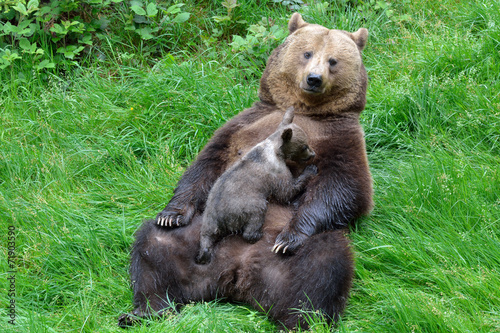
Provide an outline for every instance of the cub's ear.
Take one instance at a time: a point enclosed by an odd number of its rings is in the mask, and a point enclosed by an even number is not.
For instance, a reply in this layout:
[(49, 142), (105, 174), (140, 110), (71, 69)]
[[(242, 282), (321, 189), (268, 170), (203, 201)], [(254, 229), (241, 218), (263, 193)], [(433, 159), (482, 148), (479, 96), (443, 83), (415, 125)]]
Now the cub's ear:
[(281, 127), (289, 125), (292, 123), (294, 116), (294, 108), (293, 106), (289, 108), (288, 108), (285, 113), (283, 118), (282, 121), (279, 126)]
[(284, 143), (287, 142), (291, 141), (293, 134), (293, 130), (290, 128), (288, 128), (283, 131), (281, 136)]
[(297, 13), (294, 13), (289, 21), (288, 25), (289, 33), (291, 34), (296, 31), (296, 30), (305, 26), (309, 24), (303, 20), (301, 14)]
[(360, 28), (359, 30), (355, 32), (350, 34), (352, 38), (358, 47), (358, 48), (361, 52), (364, 48), (366, 44), (368, 36), (368, 30), (365, 28)]

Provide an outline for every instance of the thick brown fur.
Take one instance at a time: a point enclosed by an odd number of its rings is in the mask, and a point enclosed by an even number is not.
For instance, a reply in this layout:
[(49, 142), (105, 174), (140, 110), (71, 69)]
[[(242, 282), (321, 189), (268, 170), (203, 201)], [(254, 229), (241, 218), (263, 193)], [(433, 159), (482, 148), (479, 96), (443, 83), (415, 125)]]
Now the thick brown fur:
[[(125, 325), (133, 321), (133, 316), (147, 316), (153, 311), (160, 312), (171, 300), (181, 305), (193, 301), (208, 301), (218, 297), (250, 304), (269, 313), (270, 317), (291, 328), (300, 323), (304, 328), (305, 322), (294, 309), (300, 308), (320, 310), (331, 319), (336, 320), (344, 307), (351, 285), (353, 266), (350, 247), (342, 229), (372, 209), (372, 183), (366, 155), (364, 137), (358, 118), (366, 103), (367, 75), (360, 57), (368, 36), (365, 28), (351, 33), (306, 23), (297, 12), (289, 21), (290, 36), (271, 55), (262, 77), (258, 102), (239, 114), (218, 130), (180, 180), (171, 200), (155, 221), (147, 221), (138, 232), (131, 260), (131, 272), (136, 310), (120, 318), (120, 324)], [(304, 130), (316, 155), (314, 162), (319, 172), (307, 185), (304, 193), (289, 205), (269, 205), (261, 239), (254, 244), (247, 243), (239, 236), (229, 236), (216, 246), (216, 254), (209, 265), (195, 265), (193, 253), (198, 250), (201, 216), (209, 191), (219, 176), (243, 154), (271, 134), (281, 121), (285, 109), (291, 106), (295, 108), (295, 123)], [(277, 245), (288, 248), (294, 255), (275, 254), (270, 250)], [(292, 172), (296, 175), (301, 172), (290, 165)], [(168, 228), (157, 225), (157, 223), (174, 227)]]

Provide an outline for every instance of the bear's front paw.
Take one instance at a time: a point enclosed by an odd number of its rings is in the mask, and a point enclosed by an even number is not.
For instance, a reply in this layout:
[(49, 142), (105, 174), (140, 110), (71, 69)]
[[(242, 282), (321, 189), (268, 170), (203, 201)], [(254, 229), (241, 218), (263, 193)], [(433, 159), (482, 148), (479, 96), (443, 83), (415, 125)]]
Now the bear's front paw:
[(167, 206), (164, 210), (157, 215), (156, 220), (156, 224), (160, 226), (171, 227), (180, 227), (185, 226), (189, 224), (194, 214), (195, 210), (193, 206), (187, 206), (182, 209), (171, 209)]
[(309, 165), (304, 169), (303, 174), (308, 177), (317, 175), (318, 170), (316, 165), (312, 164), (310, 165)]
[(275, 241), (275, 245), (273, 247), (272, 251), (276, 253), (294, 253), (303, 243), (307, 236), (303, 234), (299, 233), (294, 233), (288, 230), (283, 230), (277, 237)]

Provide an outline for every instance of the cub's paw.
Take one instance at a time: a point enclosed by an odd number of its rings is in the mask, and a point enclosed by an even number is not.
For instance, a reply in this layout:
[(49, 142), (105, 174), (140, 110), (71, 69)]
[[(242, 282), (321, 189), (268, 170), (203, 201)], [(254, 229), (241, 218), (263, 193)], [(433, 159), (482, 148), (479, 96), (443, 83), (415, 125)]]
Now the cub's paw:
[(307, 237), (306, 235), (298, 233), (293, 233), (287, 230), (283, 230), (277, 237), (275, 241), (275, 245), (273, 247), (272, 252), (277, 253), (294, 253), (303, 243)]
[(310, 165), (309, 165), (304, 169), (303, 174), (306, 176), (313, 176), (317, 175), (318, 170), (316, 165), (312, 164)]
[(247, 241), (252, 244), (256, 242), (262, 238), (263, 234), (264, 233), (260, 230), (251, 232), (244, 231), (242, 237)]
[(180, 227), (185, 226), (189, 224), (194, 214), (195, 209), (191, 206), (188, 206), (182, 209), (171, 209), (167, 206), (164, 210), (157, 215), (156, 220), (156, 224), (160, 226), (169, 227)]

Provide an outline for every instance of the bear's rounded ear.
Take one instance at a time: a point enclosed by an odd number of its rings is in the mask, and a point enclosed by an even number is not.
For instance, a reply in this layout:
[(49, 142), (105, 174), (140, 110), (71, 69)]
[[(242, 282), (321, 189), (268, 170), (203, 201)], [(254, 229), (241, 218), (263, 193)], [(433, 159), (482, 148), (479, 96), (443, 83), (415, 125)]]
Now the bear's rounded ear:
[(288, 25), (289, 33), (291, 34), (300, 28), (308, 24), (308, 23), (303, 20), (301, 14), (297, 13), (294, 13), (289, 21)]
[(292, 139), (293, 131), (291, 128), (286, 128), (282, 133), (282, 135), (281, 136), (284, 143), (287, 142), (288, 142)]
[(291, 124), (293, 120), (294, 116), (294, 108), (293, 106), (289, 108), (288, 108), (285, 113), (281, 123), (280, 122), (280, 126), (286, 126)]
[(351, 37), (354, 41), (358, 47), (361, 52), (364, 48), (366, 44), (368, 36), (368, 30), (365, 28), (360, 28), (359, 30), (353, 33), (351, 33)]

